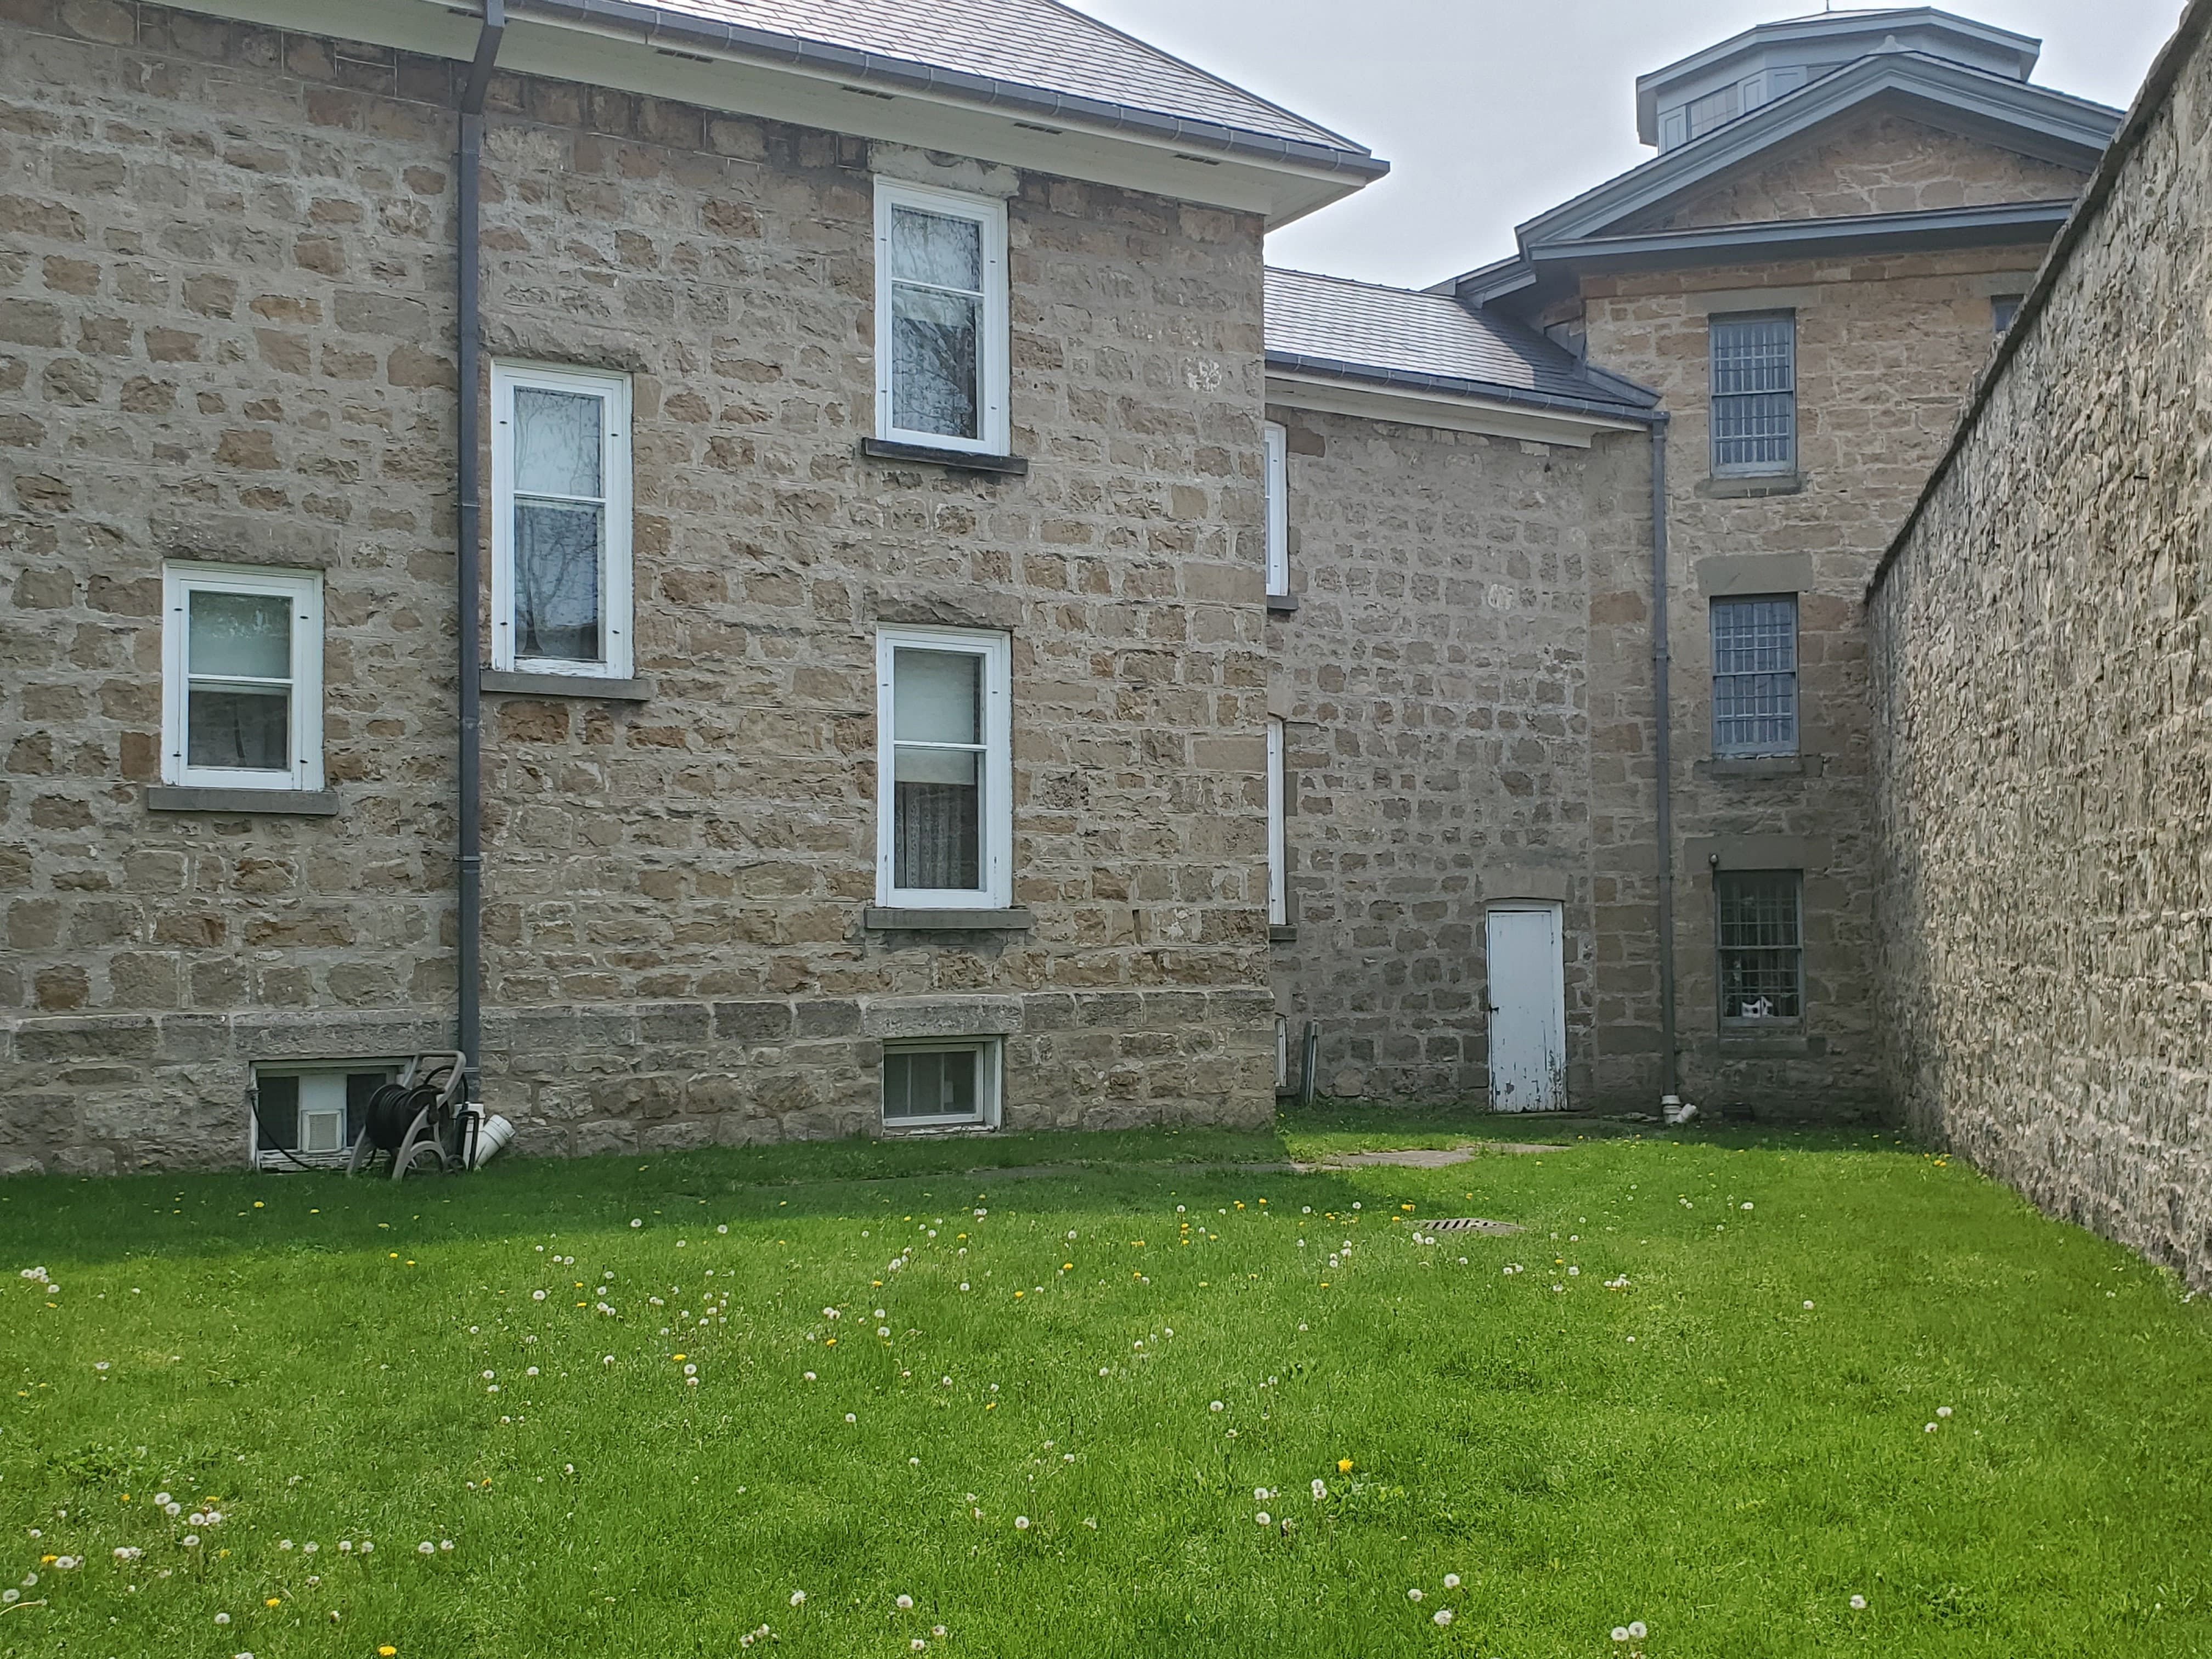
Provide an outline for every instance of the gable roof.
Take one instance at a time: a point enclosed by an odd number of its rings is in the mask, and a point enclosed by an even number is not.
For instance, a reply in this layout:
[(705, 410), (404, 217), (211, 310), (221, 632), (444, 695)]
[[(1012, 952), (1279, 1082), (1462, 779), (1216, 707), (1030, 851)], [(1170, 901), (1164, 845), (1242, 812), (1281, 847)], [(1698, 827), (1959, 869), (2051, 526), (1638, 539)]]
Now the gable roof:
[(1545, 336), (1505, 316), (1469, 308), (1449, 295), (1408, 290), (1271, 266), (1266, 272), (1266, 348), (1269, 368), (1443, 393), (1583, 410), (1599, 409), (1631, 416), (1655, 406), (1656, 395), (1624, 380), (1589, 368)]
[(1273, 157), (1373, 178), (1389, 170), (1363, 146), (1054, 0), (512, 0), (518, 19), (562, 17), (689, 50), (702, 50), (1047, 116), (1146, 131), (1194, 147)]
[[(1598, 239), (1755, 161), (1758, 157), (1879, 100), (1919, 121), (2029, 155), (2090, 171), (2120, 120), (2120, 112), (2101, 104), (1922, 52), (1880, 50), (1768, 102), (1749, 112), (1624, 173), (1515, 228), (1520, 255), (1455, 277), (1444, 285), (1478, 304), (1533, 285), (1537, 262), (1572, 258), (1578, 245)], [(1727, 228), (1717, 228), (1714, 252), (1724, 254)]]

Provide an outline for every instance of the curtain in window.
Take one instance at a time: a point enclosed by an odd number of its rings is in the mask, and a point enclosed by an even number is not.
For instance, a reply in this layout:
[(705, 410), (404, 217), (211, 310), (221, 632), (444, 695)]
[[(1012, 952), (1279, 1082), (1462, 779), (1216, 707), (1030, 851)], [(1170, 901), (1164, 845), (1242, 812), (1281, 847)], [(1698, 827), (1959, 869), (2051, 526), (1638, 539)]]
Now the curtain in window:
[(293, 603), (285, 596), (197, 590), (188, 596), (187, 651), (187, 763), (193, 767), (282, 771), (289, 769)]
[(589, 662), (604, 660), (605, 565), (604, 399), (594, 395), (520, 386), (514, 392), (514, 571), (516, 653), (522, 657)]
[(893, 867), (895, 886), (908, 890), (971, 890), (981, 888), (982, 708), (982, 657), (973, 653), (900, 648), (893, 653), (894, 786)]
[(973, 440), (981, 435), (980, 347), (984, 306), (982, 228), (975, 221), (898, 207), (893, 210), (890, 231), (892, 332), (892, 419), (898, 429)]

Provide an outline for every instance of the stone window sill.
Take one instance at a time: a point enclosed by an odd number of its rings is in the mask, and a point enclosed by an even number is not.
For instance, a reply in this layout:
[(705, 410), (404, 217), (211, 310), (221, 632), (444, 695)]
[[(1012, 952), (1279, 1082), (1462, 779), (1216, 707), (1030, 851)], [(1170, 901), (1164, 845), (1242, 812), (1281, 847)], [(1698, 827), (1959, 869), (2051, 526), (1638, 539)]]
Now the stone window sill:
[(653, 696), (654, 683), (645, 678), (618, 678), (591, 676), (484, 669), (480, 671), (480, 687), (483, 692), (498, 695), (588, 698), (606, 701), (643, 702)]
[(939, 465), (951, 469), (1006, 477), (1025, 477), (1030, 468), (1027, 458), (1008, 454), (998, 455), (869, 438), (861, 440), (860, 452), (869, 459)]
[(1300, 599), (1294, 593), (1272, 593), (1266, 596), (1266, 609), (1272, 615), (1294, 615), (1300, 610)]
[(335, 817), (340, 811), (340, 799), (334, 792), (155, 786), (146, 790), (145, 804), (149, 811), (204, 812), (303, 817)]
[(1268, 935), (1270, 943), (1284, 943), (1295, 942), (1298, 937), (1296, 924), (1275, 924), (1270, 923)]
[(863, 927), (872, 931), (957, 932), (1024, 932), (1034, 927), (1033, 914), (1024, 908), (939, 908), (872, 906), (864, 910)]
[(1763, 1029), (1724, 1027), (1720, 1034), (1720, 1045), (1724, 1059), (1804, 1056), (1812, 1052), (1808, 1036), (1797, 1028)]
[(1802, 493), (1807, 483), (1802, 474), (1794, 472), (1785, 474), (1739, 475), (1710, 477), (1697, 483), (1695, 493), (1703, 498), (1717, 500), (1753, 499)]
[(1716, 757), (1697, 763), (1692, 771), (1704, 777), (1715, 780), (1739, 779), (1757, 780), (1820, 776), (1824, 769), (1824, 757), (1795, 755), (1791, 756)]

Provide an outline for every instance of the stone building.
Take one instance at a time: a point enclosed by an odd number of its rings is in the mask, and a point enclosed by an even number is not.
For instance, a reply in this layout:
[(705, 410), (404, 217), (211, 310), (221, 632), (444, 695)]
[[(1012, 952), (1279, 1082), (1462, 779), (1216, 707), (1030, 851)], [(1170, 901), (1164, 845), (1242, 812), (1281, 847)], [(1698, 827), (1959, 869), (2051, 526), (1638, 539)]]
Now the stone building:
[(2039, 1204), (2181, 1268), (2197, 1287), (2212, 1286), (2212, 1145), (2208, 1145), (2207, 932), (2212, 895), (2205, 846), (2212, 737), (2205, 619), (2212, 595), (2212, 494), (2204, 413), (2211, 387), (2212, 8), (2197, 0), (2160, 58), (1883, 566), (1872, 586), (1884, 1082), (1917, 1129), (2016, 1186)]
[(411, 0), (18, 0), (0, 16), (0, 1170), (329, 1160), (358, 1128), (365, 1095), (409, 1054), (459, 1047), (528, 1151), (574, 1152), (840, 1133), (1266, 1120), (1276, 1091), (1649, 1109), (1670, 1090), (1717, 1108), (1832, 1117), (1884, 1109), (1865, 586), (2119, 117), (2031, 82), (2037, 42), (1923, 7), (1767, 24), (1641, 78), (1636, 112), (1655, 158), (1518, 228), (1516, 256), (1417, 293), (1264, 266), (1263, 236), (1384, 171), (1361, 146), (1046, 0), (512, 0), (467, 14)]
[[(362, 1096), (401, 1057), (481, 1037), (482, 1097), (541, 1152), (672, 1146), (941, 1123), (1042, 1126), (1264, 1120), (1274, 1088), (1266, 910), (1266, 627), (1261, 562), (1262, 234), (1382, 171), (1361, 148), (1043, 0), (988, 0), (896, 33), (909, 8), (853, 7), (866, 38), (799, 38), (794, 7), (514, 3), (482, 21), (405, 0), (329, 8), (273, 6), (28, 0), (0, 20), (0, 429), (6, 574), (0, 1164), (78, 1170), (324, 1156), (357, 1127)], [(481, 801), (481, 956), (465, 893), (470, 799)], [(467, 669), (481, 696), (481, 782), (460, 769)], [(473, 244), (479, 333), (458, 315), (459, 262)], [(482, 538), (456, 514), (481, 479)]]
[[(1646, 1110), (1669, 1088), (1708, 1106), (1821, 1117), (1880, 1113), (1867, 635), (1857, 600), (2118, 115), (2029, 82), (2038, 42), (1929, 9), (1814, 16), (1759, 27), (1640, 78), (1637, 119), (1654, 159), (1517, 228), (1517, 255), (1416, 295), (1291, 283), (1269, 313), (1269, 395), (1286, 430), (1293, 612), (1271, 629), (1292, 782), (1286, 829), (1297, 939), (1277, 945), (1276, 992), (1286, 1014), (1318, 1023), (1322, 1091), (1529, 1096), (1524, 1076), (1558, 1042), (1566, 1062), (1544, 1100)], [(1516, 952), (1547, 904), (1565, 971), (1535, 1010)], [(1653, 524), (1662, 529), (1665, 691), (1655, 685)], [(1664, 415), (1664, 491), (1655, 514), (1645, 437), (1652, 401)], [(1544, 391), (1584, 425), (1541, 431), (1526, 409)], [(1480, 368), (1474, 336), (1517, 342), (1508, 368)], [(1559, 346), (1556, 371), (1532, 376), (1532, 336)], [(1517, 959), (1490, 972), (1486, 942), (1499, 927)], [(1306, 384), (1327, 376), (1336, 391), (1316, 405)], [(1486, 424), (1452, 400), (1491, 403)], [(1490, 1052), (1497, 1021), (1513, 1052)]]

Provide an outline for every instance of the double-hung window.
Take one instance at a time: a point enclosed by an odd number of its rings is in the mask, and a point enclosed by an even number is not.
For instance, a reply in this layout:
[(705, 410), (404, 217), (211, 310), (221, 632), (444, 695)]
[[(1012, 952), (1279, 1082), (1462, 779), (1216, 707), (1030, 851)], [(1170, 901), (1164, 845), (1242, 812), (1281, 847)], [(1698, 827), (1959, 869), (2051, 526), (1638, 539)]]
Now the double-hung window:
[(1004, 202), (879, 179), (876, 185), (877, 438), (895, 442), (999, 455), (1009, 450), (1009, 332), (1006, 263), (1006, 215)]
[(1717, 883), (1720, 1017), (1724, 1028), (1741, 1029), (1800, 1022), (1803, 1014), (1802, 872), (1794, 871), (1719, 872)]
[(1793, 595), (1714, 599), (1711, 607), (1713, 663), (1713, 750), (1717, 757), (1794, 755), (1798, 750), (1797, 599)]
[(493, 556), (493, 665), (495, 669), (625, 678), (632, 672), (630, 389), (627, 375), (500, 362), (492, 370)]
[(1290, 576), (1287, 499), (1287, 430), (1282, 425), (1273, 422), (1264, 422), (1266, 539), (1266, 594), (1277, 598), (1290, 593)]
[(878, 635), (878, 898), (884, 906), (931, 908), (1005, 908), (1012, 902), (1012, 790), (1009, 641), (1001, 634), (886, 629)]
[(1711, 466), (1716, 477), (1792, 473), (1797, 465), (1795, 373), (1795, 314), (1778, 313), (1710, 319)]
[(313, 791), (322, 789), (322, 594), (319, 573), (171, 563), (164, 568), (162, 777), (166, 783), (187, 787)]
[(1286, 877), (1285, 729), (1282, 719), (1269, 717), (1267, 731), (1267, 787), (1269, 921), (1272, 927), (1288, 924)]

